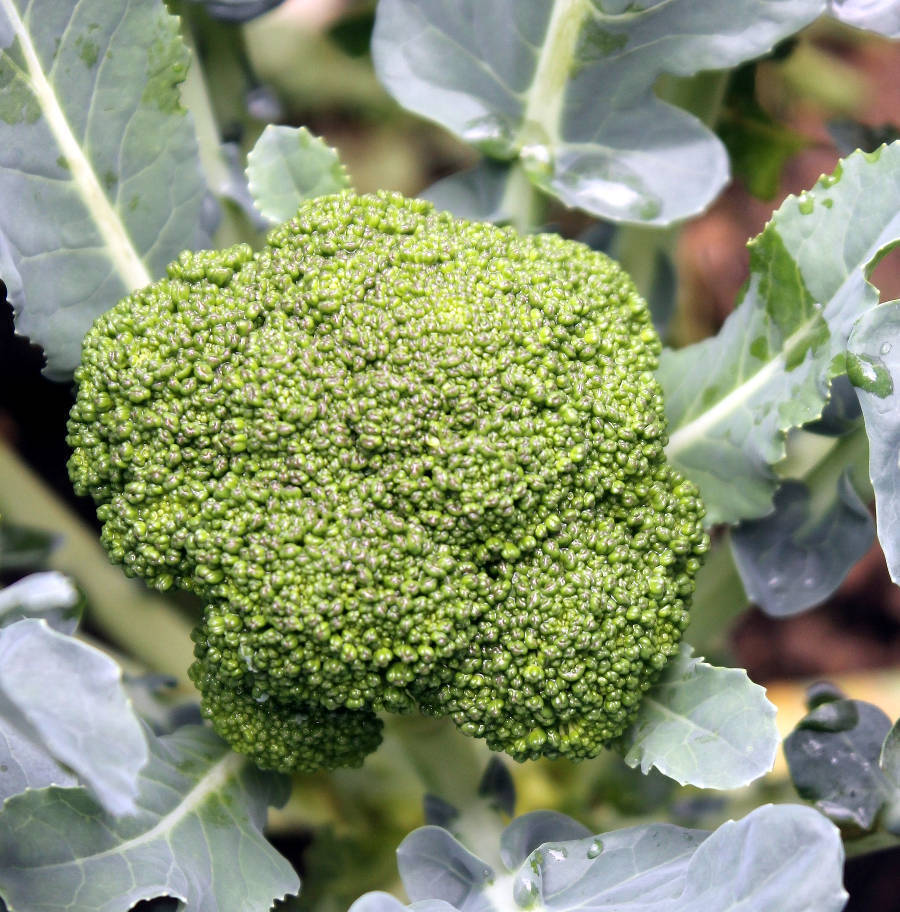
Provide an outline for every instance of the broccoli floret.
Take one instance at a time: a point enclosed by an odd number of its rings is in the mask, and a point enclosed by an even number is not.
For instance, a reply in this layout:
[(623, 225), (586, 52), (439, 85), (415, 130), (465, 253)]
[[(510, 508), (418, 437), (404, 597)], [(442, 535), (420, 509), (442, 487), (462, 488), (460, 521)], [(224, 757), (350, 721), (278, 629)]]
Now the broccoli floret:
[(95, 497), (109, 555), (160, 589), (176, 586), (198, 593), (207, 603), (193, 674), (216, 730), (263, 766), (306, 769), (358, 761), (377, 744), (379, 710), (449, 716), (461, 730), (520, 760), (542, 756), (592, 757), (621, 734), (682, 636), (696, 573), (708, 544), (697, 490), (666, 463), (664, 403), (653, 373), (660, 347), (644, 302), (615, 262), (575, 242), (464, 221), (402, 196), (343, 193), (304, 204), (295, 218), (274, 229), (257, 255), (244, 245), (217, 252), (185, 253), (169, 269), (169, 277), (134, 293), (98, 319), (87, 337), (69, 426), (74, 487)]

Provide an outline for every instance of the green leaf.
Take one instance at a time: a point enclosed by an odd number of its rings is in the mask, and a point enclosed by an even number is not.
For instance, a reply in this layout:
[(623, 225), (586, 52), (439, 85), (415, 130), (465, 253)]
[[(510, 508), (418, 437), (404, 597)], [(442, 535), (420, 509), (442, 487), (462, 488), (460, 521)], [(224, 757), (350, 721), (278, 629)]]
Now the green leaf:
[(775, 511), (765, 518), (743, 521), (732, 531), (731, 542), (735, 560), (748, 598), (772, 617), (785, 617), (800, 613), (820, 604), (836, 590), (852, 567), (868, 551), (874, 536), (874, 525), (868, 510), (844, 473), (825, 508), (817, 508), (807, 484), (797, 481), (786, 481), (775, 494)]
[(62, 542), (62, 537), (40, 529), (34, 529), (7, 523), (0, 523), (0, 571), (33, 569), (42, 566), (51, 553)]
[(159, 0), (128, 0), (122, 3), (93, 0), (62, 4), (56, 0), (0, 0), (0, 275), (7, 286), (19, 331), (44, 346), (48, 376), (65, 379), (79, 362), (82, 337), (94, 319), (125, 294), (157, 277), (183, 248), (207, 243), (197, 225), (205, 192), (192, 125), (181, 106), (178, 94), (188, 63), (176, 20)]
[(348, 175), (335, 150), (303, 127), (295, 128), (269, 124), (265, 129), (248, 157), (247, 173), (250, 193), (259, 211), (272, 223), (285, 221), (293, 217), (302, 201), (338, 192), (350, 186)]
[(772, 118), (756, 99), (755, 84), (756, 64), (748, 64), (736, 70), (730, 81), (726, 100), (716, 125), (716, 131), (728, 151), (734, 175), (742, 180), (751, 194), (761, 199), (770, 200), (777, 194), (784, 165), (790, 158), (811, 144), (810, 140)]
[[(486, 912), (536, 908), (556, 912), (696, 912), (700, 909), (754, 912), (840, 912), (848, 898), (842, 886), (843, 849), (837, 828), (813, 809), (795, 805), (758, 807), (739, 822), (728, 821), (712, 833), (665, 824), (644, 825), (583, 838), (543, 842), (508, 873), (492, 872), (488, 879), (482, 878), (478, 867), (491, 869), (459, 846), (433, 842), (431, 828), (415, 831), (405, 842), (418, 848), (401, 873), (416, 912), (444, 912), (451, 907), (467, 912)], [(399, 912), (399, 901), (382, 893), (369, 893), (352, 905), (351, 912)]]
[(892, 38), (900, 38), (900, 5), (894, 0), (829, 0), (829, 12), (847, 25), (879, 33)]
[(43, 618), (49, 626), (65, 634), (73, 634), (80, 620), (82, 607), (80, 594), (70, 579), (58, 571), (49, 571), (30, 575), (0, 591), (0, 629), (27, 617)]
[(719, 140), (695, 117), (658, 99), (653, 88), (662, 73), (686, 77), (701, 71), (726, 69), (763, 53), (814, 19), (824, 8), (824, 0), (788, 0), (760, 3), (755, 0), (670, 0), (639, 5), (621, 0), (496, 0), (487, 4), (454, 0), (380, 0), (371, 47), (378, 78), (404, 107), (439, 123), (494, 158), (521, 161), (535, 185), (570, 205), (612, 220), (664, 225), (702, 211), (728, 181), (728, 158)]
[(891, 798), (893, 789), (879, 766), (882, 747), (891, 727), (890, 719), (876, 706), (862, 701), (840, 700), (819, 705), (806, 715), (784, 742), (784, 750), (793, 782), (800, 796), (815, 803), (817, 808), (837, 823), (864, 831), (872, 830), (881, 807)]
[(779, 740), (774, 720), (776, 709), (765, 697), (765, 689), (753, 683), (742, 669), (714, 667), (693, 656), (691, 647), (683, 645), (678, 656), (670, 661), (659, 681), (643, 698), (636, 720), (620, 740), (626, 764), (646, 772), (653, 767), (677, 782), (703, 788), (731, 789), (748, 784), (772, 769)]
[[(27, 751), (26, 760), (18, 759), (30, 786), (37, 780), (46, 785), (46, 774), (53, 764), (62, 764), (77, 775), (109, 812), (120, 814), (135, 811), (139, 772), (148, 760), (148, 750), (142, 728), (122, 688), (121, 673), (117, 665), (98, 650), (51, 629), (42, 621), (28, 618), (0, 630), (0, 728), (8, 735), (11, 754)], [(34, 773), (24, 766), (29, 756), (33, 759), (39, 752), (45, 759)], [(7, 797), (15, 783), (4, 784), (0, 797)], [(51, 778), (54, 783), (68, 784), (68, 779)]]
[(866, 280), (885, 249), (900, 241), (900, 145), (899, 141), (872, 154), (854, 153), (801, 197), (789, 197), (751, 245), (751, 275), (742, 299), (717, 336), (680, 350), (663, 352), (658, 376), (665, 392), (670, 435), (667, 451), (673, 461), (701, 490), (710, 524), (760, 517), (770, 512), (778, 481), (771, 467), (785, 456), (785, 432), (814, 420), (822, 413), (832, 378), (844, 373), (846, 344), (856, 318), (878, 303), (878, 291)]
[(0, 817), (0, 893), (12, 912), (57, 912), (61, 908), (76, 908), (81, 912), (116, 912), (130, 908), (139, 900), (172, 895), (194, 912), (243, 912), (270, 908), (274, 899), (298, 891), (299, 881), (291, 866), (269, 845), (260, 832), (268, 805), (282, 803), (287, 797), (287, 779), (258, 771), (205, 728), (184, 727), (172, 735), (150, 740), (151, 760), (140, 775), (136, 814), (118, 819), (102, 809), (85, 790), (52, 787), (15, 796), (6, 803)]
[[(875, 493), (877, 531), (892, 579), (900, 584), (900, 461), (900, 329), (900, 301), (894, 301), (872, 309), (858, 320), (849, 341), (848, 370), (850, 378), (855, 383), (869, 441), (869, 473)], [(900, 175), (894, 179), (900, 186)]]

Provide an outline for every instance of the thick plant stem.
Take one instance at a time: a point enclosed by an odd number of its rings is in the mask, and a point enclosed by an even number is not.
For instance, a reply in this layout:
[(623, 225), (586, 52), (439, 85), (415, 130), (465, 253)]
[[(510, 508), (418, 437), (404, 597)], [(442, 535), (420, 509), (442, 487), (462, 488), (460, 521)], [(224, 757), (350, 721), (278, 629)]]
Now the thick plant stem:
[(696, 588), (692, 603), (690, 624), (684, 636), (698, 652), (711, 659), (724, 660), (728, 658), (728, 635), (731, 624), (747, 608), (748, 602), (742, 583), (733, 559), (728, 535), (724, 535), (715, 544), (697, 577)]
[(222, 214), (215, 232), (214, 242), (216, 247), (225, 247), (256, 238), (257, 231), (246, 216), (232, 200), (235, 177), (225, 156), (220, 133), (209, 89), (194, 38), (189, 17), (183, 17), (182, 37), (191, 54), (191, 64), (181, 90), (182, 101), (193, 116), (200, 158), (207, 185), (212, 194), (219, 200)]
[(431, 718), (418, 714), (407, 716), (391, 716), (386, 720), (389, 734), (403, 742), (407, 756), (426, 792), (452, 801), (475, 790), (492, 754), (483, 742), (463, 735), (447, 720)]
[(543, 196), (532, 183), (519, 160), (511, 164), (502, 201), (499, 208), (505, 217), (505, 221), (513, 227), (521, 234), (533, 233), (539, 228), (544, 219), (545, 203)]
[(184, 686), (192, 688), (185, 672), (193, 660), (191, 635), (192, 623), (165, 598), (152, 592), (136, 581), (127, 579), (121, 570), (110, 563), (94, 532), (72, 513), (4, 441), (0, 438), (0, 516), (9, 521), (63, 536), (62, 544), (49, 556), (48, 565), (73, 577), (87, 597), (89, 618), (113, 643), (154, 670), (173, 676)]

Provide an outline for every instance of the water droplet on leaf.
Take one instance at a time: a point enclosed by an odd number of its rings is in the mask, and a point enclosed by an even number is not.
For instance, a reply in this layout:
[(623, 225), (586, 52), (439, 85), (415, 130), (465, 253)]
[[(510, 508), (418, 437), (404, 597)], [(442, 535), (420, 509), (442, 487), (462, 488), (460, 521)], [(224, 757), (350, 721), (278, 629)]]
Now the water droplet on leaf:
[(587, 853), (587, 857), (592, 859), (598, 857), (602, 852), (604, 847), (602, 841), (598, 839), (595, 839), (588, 848)]
[(893, 392), (893, 383), (890, 373), (885, 365), (880, 359), (867, 355), (847, 354), (847, 375), (851, 382), (857, 387), (884, 399)]

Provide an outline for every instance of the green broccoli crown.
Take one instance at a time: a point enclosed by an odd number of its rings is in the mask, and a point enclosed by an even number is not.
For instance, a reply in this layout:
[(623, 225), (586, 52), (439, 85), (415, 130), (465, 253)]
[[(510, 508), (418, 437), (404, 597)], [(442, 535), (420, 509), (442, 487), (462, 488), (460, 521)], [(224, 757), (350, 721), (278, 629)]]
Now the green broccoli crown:
[[(680, 642), (706, 538), (697, 490), (665, 462), (666, 427), (661, 392), (652, 374), (660, 347), (644, 302), (616, 263), (578, 243), (465, 221), (396, 195), (357, 196), (347, 193), (313, 200), (269, 235), (266, 247), (182, 254), (165, 279), (134, 293), (98, 319), (86, 339), (70, 427), (72, 481), (96, 499), (106, 547), (114, 560), (161, 589), (175, 585), (199, 594), (207, 604), (192, 675), (204, 695), (204, 709), (221, 735), (265, 766), (308, 769), (360, 761), (379, 738), (378, 710), (450, 716), (461, 730), (520, 760), (545, 755), (590, 758), (623, 733), (645, 692)], [(311, 725), (335, 736), (305, 737)]]

